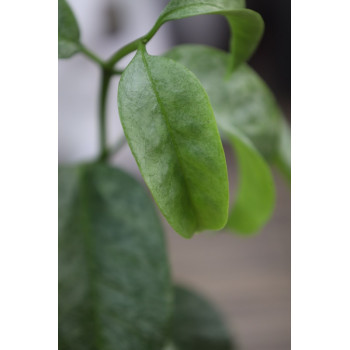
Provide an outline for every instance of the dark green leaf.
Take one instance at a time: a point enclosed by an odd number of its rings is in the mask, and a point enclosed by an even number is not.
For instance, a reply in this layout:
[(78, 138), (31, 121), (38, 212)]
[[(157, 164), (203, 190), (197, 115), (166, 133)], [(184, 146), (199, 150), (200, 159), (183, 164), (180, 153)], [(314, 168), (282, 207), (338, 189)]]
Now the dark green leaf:
[(285, 119), (281, 119), (280, 124), (278, 136), (278, 143), (275, 162), (278, 168), (285, 177), (290, 185), (291, 179), (291, 134), (290, 128)]
[(232, 55), (228, 63), (231, 72), (244, 62), (249, 59), (255, 50), (262, 36), (264, 29), (264, 22), (259, 14), (251, 10), (245, 9), (245, 1), (239, 0), (207, 0), (203, 1), (193, 0), (171, 0), (160, 16), (153, 30), (156, 30), (163, 24), (168, 21), (175, 20), (198, 15), (211, 14), (217, 14), (224, 15), (227, 19), (231, 28), (232, 34), (230, 43)]
[(79, 43), (80, 34), (78, 24), (74, 15), (66, 0), (58, 0), (58, 58), (69, 58), (80, 50), (80, 41)]
[(139, 183), (119, 170), (103, 165), (86, 165), (78, 167), (67, 167), (59, 169), (59, 341), (61, 350), (158, 350), (163, 346), (172, 307), (172, 292), (163, 234), (152, 203)]
[(118, 99), (120, 116), (126, 137), (142, 174), (160, 209), (174, 229), (183, 236), (189, 238), (197, 231), (222, 228), (227, 221), (228, 205), (228, 183), (225, 157), (212, 109), (207, 95), (196, 77), (183, 66), (168, 58), (149, 56), (142, 47), (122, 75), (119, 86)]
[(182, 287), (175, 287), (175, 305), (173, 323), (173, 341), (177, 349), (182, 350), (232, 350), (233, 346), (228, 332), (219, 314), (211, 304), (202, 297), (191, 291)]
[(167, 56), (183, 64), (197, 75), (209, 96), (219, 128), (224, 136), (235, 148), (239, 165), (239, 175), (240, 181), (236, 201), (228, 222), (228, 227), (243, 233), (249, 233), (259, 230), (270, 217), (274, 207), (275, 195), (272, 176), (268, 166), (260, 154), (271, 160), (275, 157), (277, 146), (277, 133), (281, 117), (281, 113), (272, 94), (264, 83), (256, 73), (246, 65), (242, 65), (227, 79), (225, 67), (229, 58), (228, 54), (218, 50), (202, 46), (180, 46), (168, 52)]
[(167, 344), (163, 349), (164, 350), (180, 350), (174, 345), (175, 344), (171, 342)]

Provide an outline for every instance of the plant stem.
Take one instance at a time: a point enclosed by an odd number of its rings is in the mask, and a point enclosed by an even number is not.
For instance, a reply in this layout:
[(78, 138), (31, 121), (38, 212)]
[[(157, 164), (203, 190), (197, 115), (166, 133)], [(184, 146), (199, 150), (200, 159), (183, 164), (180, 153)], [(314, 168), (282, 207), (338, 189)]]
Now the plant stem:
[(107, 133), (106, 122), (106, 106), (108, 91), (109, 86), (112, 75), (108, 70), (102, 69), (102, 76), (100, 88), (99, 109), (99, 121), (100, 143), (100, 152), (99, 161), (104, 161), (108, 158), (107, 138), (106, 131)]
[(88, 58), (99, 65), (102, 68), (106, 71), (108, 71), (113, 75), (120, 75), (124, 72), (122, 70), (114, 69), (112, 68), (114, 67), (107, 67), (107, 64), (101, 59), (91, 51), (88, 49), (83, 45), (81, 45), (80, 48), (81, 52)]
[(106, 62), (106, 66), (110, 69), (112, 69), (117, 62), (124, 57), (130, 53), (136, 50), (137, 50), (138, 47), (140, 43), (143, 39), (143, 37), (140, 38), (135, 40), (123, 47), (119, 50)]
[(137, 39), (126, 45), (116, 52), (109, 60), (105, 62), (83, 45), (80, 46), (81, 52), (87, 57), (98, 64), (101, 68), (101, 78), (99, 102), (99, 123), (100, 145), (100, 154), (97, 160), (103, 162), (107, 160), (110, 154), (118, 152), (122, 148), (126, 141), (125, 137), (119, 140), (115, 147), (108, 151), (107, 142), (106, 110), (106, 108), (108, 91), (111, 79), (113, 75), (119, 75), (123, 72), (114, 68), (115, 64), (121, 59), (130, 53), (138, 49), (141, 44), (144, 45), (153, 37), (159, 28), (161, 22), (157, 21), (153, 28), (145, 35)]
[(80, 48), (81, 52), (87, 57), (91, 60), (95, 62), (101, 66), (102, 67), (103, 67), (105, 66), (105, 62), (92, 52), (83, 45), (81, 45)]
[(108, 69), (112, 69), (117, 62), (130, 53), (138, 49), (138, 48), (141, 43), (145, 45), (149, 41), (150, 41), (160, 27), (160, 21), (158, 21), (150, 31), (145, 35), (137, 39), (126, 45), (119, 50), (105, 63), (105, 67)]
[(121, 75), (123, 72), (123, 70), (112, 69), (111, 71), (110, 69), (111, 74), (114, 75)]

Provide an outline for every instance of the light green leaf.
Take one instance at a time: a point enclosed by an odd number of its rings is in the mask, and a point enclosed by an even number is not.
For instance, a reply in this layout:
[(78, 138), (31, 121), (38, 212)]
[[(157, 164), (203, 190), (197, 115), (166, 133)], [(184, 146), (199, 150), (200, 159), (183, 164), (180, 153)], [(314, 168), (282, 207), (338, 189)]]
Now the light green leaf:
[(275, 162), (278, 168), (285, 177), (290, 185), (291, 179), (291, 134), (290, 127), (284, 118), (280, 120), (280, 125), (278, 135), (278, 143), (276, 155)]
[(152, 203), (140, 184), (121, 171), (104, 165), (89, 165), (59, 168), (59, 348), (63, 350), (102, 350), (106, 349), (131, 350), (150, 350), (162, 348), (168, 329), (168, 325), (172, 307), (172, 291), (163, 233)]
[(79, 42), (80, 34), (78, 24), (74, 15), (71, 9), (66, 0), (58, 0), (58, 58), (69, 58), (80, 50), (80, 40)]
[(232, 34), (230, 43), (231, 49), (231, 56), (228, 62), (229, 70), (232, 71), (249, 59), (255, 50), (262, 36), (264, 29), (264, 22), (260, 15), (256, 12), (245, 8), (245, 1), (241, 0), (171, 0), (161, 14), (152, 31), (156, 31), (160, 26), (169, 21), (198, 15), (219, 14), (225, 16), (231, 28)]
[(241, 134), (232, 131), (227, 136), (232, 144), (236, 154), (237, 161), (239, 165), (239, 180), (238, 189), (233, 207), (230, 214), (227, 224), (227, 228), (245, 234), (253, 233), (259, 230), (270, 218), (273, 212), (275, 204), (275, 190), (273, 178), (269, 166), (264, 160), (249, 140)]
[(260, 229), (270, 217), (274, 208), (275, 196), (272, 175), (266, 162), (261, 155), (262, 153), (265, 158), (274, 160), (277, 148), (277, 134), (281, 118), (281, 113), (272, 94), (266, 85), (254, 71), (246, 65), (242, 65), (228, 79), (226, 76), (225, 67), (229, 59), (229, 55), (219, 50), (202, 46), (191, 46), (186, 45), (175, 48), (165, 55), (179, 62), (195, 73), (208, 93), (218, 125), (223, 137), (231, 143), (235, 149), (239, 166), (239, 185), (235, 203), (228, 222), (228, 227), (243, 233), (251, 233)]
[(233, 350), (234, 347), (230, 339), (230, 336), (219, 314), (216, 310), (207, 300), (193, 292), (182, 287), (175, 287), (175, 303), (173, 323), (173, 341), (176, 347), (180, 350)]
[(135, 57), (123, 73), (119, 84), (118, 101), (120, 117), (127, 140), (141, 172), (160, 209), (172, 227), (181, 235), (188, 238), (198, 231), (209, 229), (215, 230), (223, 227), (227, 221), (228, 209), (228, 181), (225, 157), (212, 109), (207, 95), (196, 77), (182, 65), (164, 57), (149, 56), (144, 48), (140, 48)]

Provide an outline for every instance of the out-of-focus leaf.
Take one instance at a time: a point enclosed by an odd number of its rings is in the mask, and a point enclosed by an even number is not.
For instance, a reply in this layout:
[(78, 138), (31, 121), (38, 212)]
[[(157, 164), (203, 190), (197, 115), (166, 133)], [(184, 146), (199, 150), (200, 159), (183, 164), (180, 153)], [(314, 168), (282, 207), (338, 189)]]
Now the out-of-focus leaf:
[(278, 136), (278, 144), (277, 148), (275, 161), (278, 168), (285, 177), (290, 185), (291, 179), (291, 134), (290, 127), (285, 119), (281, 119), (279, 131)]
[(216, 310), (206, 299), (187, 289), (177, 286), (175, 289), (175, 303), (173, 323), (173, 334), (172, 339), (177, 349), (182, 350), (233, 350), (234, 348), (227, 330), (219, 314)]
[(80, 50), (80, 43), (79, 39), (80, 37), (80, 33), (77, 21), (71, 9), (66, 0), (58, 0), (58, 58), (69, 58)]
[(262, 155), (270, 162), (276, 162), (279, 169), (290, 182), (290, 129), (270, 89), (254, 70), (247, 65), (242, 65), (231, 77), (227, 78), (225, 68), (229, 58), (227, 54), (214, 48), (198, 45), (181, 45), (169, 51), (166, 56), (183, 64), (195, 73), (208, 93), (220, 130), (236, 128), (248, 138)]
[(239, 171), (238, 188), (235, 201), (227, 223), (227, 228), (245, 234), (253, 233), (259, 230), (270, 218), (273, 212), (275, 204), (275, 188), (273, 178), (269, 166), (257, 151), (250, 141), (245, 136), (232, 131), (228, 136), (236, 154), (237, 161), (239, 165)]
[(272, 94), (266, 85), (254, 71), (246, 65), (242, 65), (228, 79), (225, 72), (225, 67), (230, 56), (219, 50), (202, 46), (194, 46), (184, 45), (169, 51), (166, 56), (180, 62), (195, 73), (208, 93), (218, 125), (223, 137), (231, 143), (235, 149), (239, 166), (239, 186), (234, 205), (228, 221), (227, 227), (243, 233), (252, 233), (260, 229), (267, 221), (273, 212), (275, 200), (275, 193), (271, 171), (261, 154), (267, 159), (273, 160), (277, 151), (278, 131), (281, 119), (281, 113)]
[(193, 0), (171, 0), (161, 14), (152, 31), (156, 31), (166, 22), (198, 15), (218, 14), (226, 17), (231, 28), (232, 34), (230, 43), (231, 49), (231, 54), (228, 65), (231, 72), (238, 67), (244, 62), (248, 60), (255, 50), (262, 36), (264, 29), (264, 22), (260, 15), (256, 12), (245, 8), (245, 0), (207, 0), (203, 1)]
[(119, 113), (127, 140), (141, 172), (160, 209), (172, 227), (184, 237), (189, 238), (196, 232), (208, 229), (220, 229), (226, 224), (228, 212), (228, 183), (226, 161), (215, 119), (207, 94), (196, 77), (182, 65), (168, 58), (149, 56), (142, 47), (124, 72), (120, 80), (118, 96)]
[(162, 349), (165, 350), (179, 350), (172, 342), (170, 343), (169, 343)]
[(220, 131), (224, 131), (229, 128), (237, 129), (251, 140), (260, 153), (267, 159), (272, 158), (276, 152), (277, 142), (277, 135), (281, 113), (273, 95), (269, 89), (256, 72), (247, 65), (243, 65), (227, 79), (225, 68), (229, 58), (228, 54), (222, 51), (212, 48), (200, 45), (181, 45), (169, 51), (166, 56), (181, 63), (191, 70), (199, 79), (209, 96)]
[(104, 165), (90, 165), (59, 168), (59, 349), (64, 350), (102, 350), (106, 349), (131, 350), (150, 350), (162, 348), (168, 329), (168, 324), (172, 308), (172, 291), (163, 233), (152, 203), (140, 184), (121, 171)]

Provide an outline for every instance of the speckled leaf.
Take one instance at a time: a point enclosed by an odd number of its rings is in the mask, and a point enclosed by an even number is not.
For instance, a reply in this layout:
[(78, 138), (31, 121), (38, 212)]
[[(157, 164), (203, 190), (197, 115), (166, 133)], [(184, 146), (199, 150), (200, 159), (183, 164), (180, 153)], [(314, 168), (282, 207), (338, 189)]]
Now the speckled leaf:
[(242, 65), (227, 79), (225, 67), (230, 56), (221, 51), (203, 46), (193, 46), (185, 45), (176, 48), (167, 53), (167, 56), (183, 64), (196, 74), (208, 93), (218, 125), (223, 137), (231, 143), (235, 149), (239, 166), (239, 185), (235, 203), (228, 222), (228, 227), (242, 233), (251, 233), (260, 229), (271, 216), (275, 201), (275, 194), (272, 176), (268, 166), (261, 154), (267, 159), (274, 160), (276, 154), (278, 142), (278, 130), (281, 119), (281, 113), (271, 92), (257, 74), (248, 65)]
[(58, 0), (58, 58), (69, 58), (80, 50), (80, 41), (79, 43), (80, 34), (78, 24), (74, 15), (71, 9), (66, 0)]
[(149, 56), (142, 47), (124, 72), (120, 80), (118, 96), (119, 113), (127, 140), (141, 172), (160, 209), (172, 227), (183, 236), (189, 238), (196, 232), (208, 229), (220, 229), (226, 224), (228, 212), (228, 183), (225, 157), (212, 109), (207, 95), (196, 77), (182, 65), (168, 58)]
[(152, 203), (140, 184), (121, 171), (104, 165), (86, 165), (77, 167), (65, 167), (59, 169), (59, 349), (64, 350), (158, 350), (163, 346), (172, 307), (172, 290), (162, 230)]
[(173, 323), (173, 341), (177, 349), (182, 350), (232, 350), (235, 348), (230, 340), (230, 336), (219, 314), (216, 310), (206, 299), (187, 289), (182, 287), (175, 287), (175, 303)]
[(249, 59), (255, 50), (262, 36), (264, 29), (264, 24), (263, 20), (259, 14), (251, 10), (245, 8), (245, 0), (171, 0), (160, 16), (155, 26), (154, 31), (167, 21), (175, 20), (198, 15), (219, 14), (225, 16), (231, 28), (232, 34), (230, 43), (231, 49), (231, 55), (228, 64), (231, 72), (244, 62)]

